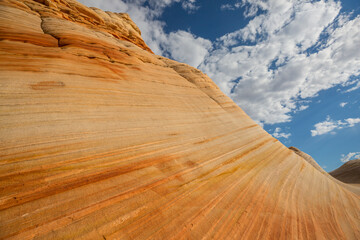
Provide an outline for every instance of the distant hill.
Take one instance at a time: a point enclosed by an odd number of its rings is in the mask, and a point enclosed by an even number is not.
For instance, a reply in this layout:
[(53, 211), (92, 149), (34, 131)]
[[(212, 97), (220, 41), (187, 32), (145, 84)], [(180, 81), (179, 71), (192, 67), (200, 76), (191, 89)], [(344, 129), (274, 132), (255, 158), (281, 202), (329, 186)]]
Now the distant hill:
[(347, 162), (340, 167), (335, 170), (330, 172), (329, 174), (335, 178), (345, 183), (356, 184), (360, 184), (360, 159), (355, 159), (357, 160), (351, 160)]

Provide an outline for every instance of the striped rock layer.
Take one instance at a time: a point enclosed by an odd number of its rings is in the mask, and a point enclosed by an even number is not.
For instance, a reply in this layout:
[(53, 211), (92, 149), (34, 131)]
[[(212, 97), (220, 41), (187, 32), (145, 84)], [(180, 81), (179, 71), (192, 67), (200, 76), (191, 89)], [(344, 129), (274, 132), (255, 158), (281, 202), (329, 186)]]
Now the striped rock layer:
[(303, 158), (315, 168), (320, 171), (320, 172), (325, 173), (325, 169), (324, 171), (317, 162), (309, 155), (303, 152), (297, 148), (292, 146), (288, 148), (293, 151), (297, 154)]
[(314, 159), (309, 155), (303, 152), (295, 147), (289, 147), (289, 149), (293, 151), (297, 154), (303, 158), (315, 168), (321, 172), (326, 176), (341, 185), (348, 190), (356, 194), (356, 195), (360, 196), (360, 160), (353, 160), (346, 163), (339, 168), (329, 173), (322, 169)]
[(360, 239), (360, 198), (332, 180), (267, 133), (252, 120), (213, 83), (211, 79), (197, 69), (153, 54), (140, 37), (140, 31), (126, 14), (117, 14), (86, 7), (72, 0), (1, 0), (0, 5), (0, 193), (0, 239), (269, 239)]

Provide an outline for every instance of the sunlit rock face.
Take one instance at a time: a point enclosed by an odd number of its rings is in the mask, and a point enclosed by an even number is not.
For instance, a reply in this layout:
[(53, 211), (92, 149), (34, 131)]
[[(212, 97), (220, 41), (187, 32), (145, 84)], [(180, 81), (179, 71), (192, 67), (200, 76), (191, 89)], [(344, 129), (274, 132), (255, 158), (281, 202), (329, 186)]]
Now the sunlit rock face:
[(354, 193), (360, 197), (360, 160), (356, 160), (350, 161), (339, 168), (329, 173), (328, 173), (318, 165), (318, 163), (309, 155), (303, 152), (295, 147), (289, 147), (289, 149), (293, 151), (304, 159), (325, 176), (331, 179), (341, 185), (348, 190)]
[(323, 174), (302, 158), (288, 149), (258, 126), (215, 85), (206, 75), (191, 67), (153, 54), (141, 38), (139, 30), (127, 14), (117, 14), (88, 8), (72, 0), (2, 0), (0, 4), (0, 52), (1, 56), (0, 133), (0, 239), (360, 239), (360, 198)]
[(297, 154), (303, 158), (315, 168), (321, 172), (324, 173), (325, 173), (327, 172), (323, 170), (313, 158), (309, 155), (303, 152), (297, 148), (292, 146), (293, 147), (289, 147), (289, 149), (293, 151)]

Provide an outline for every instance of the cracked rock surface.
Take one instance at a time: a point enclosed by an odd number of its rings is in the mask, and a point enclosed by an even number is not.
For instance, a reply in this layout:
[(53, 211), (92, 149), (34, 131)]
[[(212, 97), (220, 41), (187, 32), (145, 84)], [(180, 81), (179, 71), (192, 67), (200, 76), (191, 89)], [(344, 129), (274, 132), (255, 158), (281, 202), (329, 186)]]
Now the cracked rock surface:
[(140, 31), (127, 14), (106, 12), (93, 8), (88, 8), (73, 0), (1, 0), (0, 6), (0, 239), (283, 239), (360, 239), (360, 200), (358, 196), (324, 174), (303, 158), (287, 148), (267, 133), (251, 119), (229, 98), (223, 94), (207, 75), (187, 65), (154, 55), (142, 39)]

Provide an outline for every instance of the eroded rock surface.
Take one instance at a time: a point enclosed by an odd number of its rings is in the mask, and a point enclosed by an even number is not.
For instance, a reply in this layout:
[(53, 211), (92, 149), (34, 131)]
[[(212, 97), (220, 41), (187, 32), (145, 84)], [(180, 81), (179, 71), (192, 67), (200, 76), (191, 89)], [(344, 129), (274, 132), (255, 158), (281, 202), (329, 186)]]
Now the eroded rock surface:
[(360, 239), (360, 198), (325, 176), (301, 157), (289, 150), (257, 125), (216, 86), (206, 75), (191, 67), (153, 54), (140, 37), (140, 31), (126, 14), (117, 14), (86, 7), (72, 0), (2, 0), (0, 4), (0, 54), (1, 58), (0, 119), (0, 239), (241, 239)]

